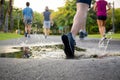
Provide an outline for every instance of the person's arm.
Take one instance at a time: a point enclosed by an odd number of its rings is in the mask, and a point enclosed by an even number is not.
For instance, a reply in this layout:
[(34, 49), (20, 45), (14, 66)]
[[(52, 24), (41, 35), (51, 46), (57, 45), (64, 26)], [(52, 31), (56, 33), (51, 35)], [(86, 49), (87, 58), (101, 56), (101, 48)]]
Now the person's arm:
[(50, 21), (52, 27), (54, 23), (52, 19), (51, 12), (50, 15)]
[(32, 15), (34, 21), (34, 12)]
[(96, 13), (97, 10), (97, 4), (95, 2), (93, 9)]
[(32, 9), (31, 8), (32, 13), (32, 17), (34, 21), (34, 13)]
[(43, 18), (44, 17), (44, 13), (46, 12), (41, 13), (43, 14)]
[(50, 12), (50, 21), (52, 21), (52, 17)]
[(107, 11), (111, 9), (110, 3), (107, 3), (107, 9), (108, 7)]

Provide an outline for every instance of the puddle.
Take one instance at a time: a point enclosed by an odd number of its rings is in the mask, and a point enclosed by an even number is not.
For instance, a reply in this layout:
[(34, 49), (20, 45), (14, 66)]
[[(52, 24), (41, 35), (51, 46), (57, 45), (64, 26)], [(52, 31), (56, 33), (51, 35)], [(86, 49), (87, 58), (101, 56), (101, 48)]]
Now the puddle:
[(5, 53), (6, 55), (6, 53), (19, 52), (20, 51), (19, 47), (17, 50), (17, 48), (7, 47), (0, 47), (0, 53)]
[(20, 47), (2, 47), (0, 50), (0, 57), (4, 58), (2, 57), (7, 58), (26, 58), (24, 56), (25, 54), (22, 48)]
[[(24, 47), (2, 47), (0, 51), (0, 57), (9, 58), (41, 58), (39, 59), (45, 58), (60, 59), (65, 59), (66, 57), (63, 50), (63, 45), (46, 45), (44, 46), (34, 46), (26, 47), (28, 46)], [(76, 47), (75, 50), (76, 48), (76, 52), (84, 52), (87, 50)]]
[[(33, 59), (37, 58), (41, 59), (45, 58), (45, 59), (49, 58), (54, 59), (66, 59), (66, 57), (63, 50), (63, 45), (59, 44), (55, 45), (50, 45), (38, 46), (34, 46), (26, 47), (28, 46), (20, 47), (2, 47), (0, 50), (0, 57), (9, 58), (35, 58)], [(98, 55), (102, 54), (102, 52), (95, 49), (86, 49), (88, 50), (77, 47), (75, 47), (75, 59), (80, 59), (93, 58), (97, 58), (98, 56)], [(109, 56), (119, 56), (120, 54), (118, 53), (110, 54), (109, 52)]]

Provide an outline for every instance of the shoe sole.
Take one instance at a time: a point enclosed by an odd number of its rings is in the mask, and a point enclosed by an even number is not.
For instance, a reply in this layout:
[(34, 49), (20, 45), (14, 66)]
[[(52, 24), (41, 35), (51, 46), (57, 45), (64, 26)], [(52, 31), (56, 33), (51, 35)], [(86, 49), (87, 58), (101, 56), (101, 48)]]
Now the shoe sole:
[(66, 55), (67, 58), (74, 58), (73, 51), (71, 49), (69, 41), (67, 36), (65, 35), (62, 36), (62, 41), (64, 45), (64, 51)]

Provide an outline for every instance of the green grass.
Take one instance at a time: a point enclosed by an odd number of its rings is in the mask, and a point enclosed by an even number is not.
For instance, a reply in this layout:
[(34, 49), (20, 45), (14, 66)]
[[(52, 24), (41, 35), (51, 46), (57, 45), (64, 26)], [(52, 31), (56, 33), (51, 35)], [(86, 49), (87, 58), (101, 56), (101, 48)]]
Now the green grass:
[[(100, 34), (88, 34), (88, 37), (91, 38), (101, 38)], [(116, 33), (111, 35), (112, 37), (112, 39), (120, 39), (120, 33)]]
[[(23, 37), (23, 35), (12, 33), (0, 33), (0, 40), (7, 40), (17, 38)], [(101, 38), (100, 34), (88, 34), (88, 37), (91, 38)], [(120, 33), (114, 33), (116, 34), (112, 34), (112, 38), (115, 39), (120, 39)]]
[(0, 33), (0, 40), (6, 40), (10, 39), (19, 38), (23, 36), (23, 35), (12, 33)]

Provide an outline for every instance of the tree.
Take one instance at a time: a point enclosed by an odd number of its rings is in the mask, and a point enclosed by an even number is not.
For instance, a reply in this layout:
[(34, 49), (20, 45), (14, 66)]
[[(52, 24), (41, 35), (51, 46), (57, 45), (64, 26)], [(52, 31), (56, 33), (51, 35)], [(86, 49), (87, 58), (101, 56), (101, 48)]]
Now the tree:
[[(0, 29), (6, 31), (4, 32), (8, 32), (9, 24), (10, 23), (10, 30), (14, 29), (12, 28), (14, 25), (13, 26), (14, 22), (13, 24), (12, 12), (13, 4), (13, 0), (8, 0), (10, 1), (6, 0), (1, 0), (0, 5), (1, 3), (0, 8)], [(8, 19), (8, 17), (9, 17), (9, 18)], [(9, 20), (10, 18), (10, 21)]]
[(9, 20), (8, 16), (9, 18), (8, 8), (7, 8), (5, 16), (5, 21), (4, 28), (4, 32), (8, 32), (8, 23), (9, 22), (8, 18)]
[(5, 1), (3, 0), (1, 0), (0, 3), (0, 28), (1, 30), (4, 22), (4, 5)]
[(14, 21), (13, 18), (12, 14), (13, 6), (13, 0), (9, 0), (9, 12), (10, 24), (10, 30), (13, 31), (14, 22), (12, 21)]
[(64, 28), (70, 28), (66, 30), (68, 30), (68, 32), (71, 27), (73, 22), (73, 18), (75, 14), (76, 10), (76, 1), (74, 0), (66, 0), (65, 6), (63, 7), (59, 7), (57, 12), (55, 12), (52, 14), (54, 22), (54, 25), (55, 23), (57, 27), (62, 26), (64, 26)]
[(5, 13), (4, 26), (4, 32), (8, 32), (8, 30), (9, 24), (8, 26), (9, 22), (9, 1), (5, 1)]
[(115, 32), (120, 32), (120, 8), (116, 8), (118, 9), (115, 9), (115, 18), (114, 16), (115, 22)]
[(36, 29), (38, 33), (41, 33), (43, 24), (43, 14), (41, 12), (41, 14), (37, 12), (34, 12), (34, 18), (33, 25), (33, 29), (35, 26), (35, 30)]

